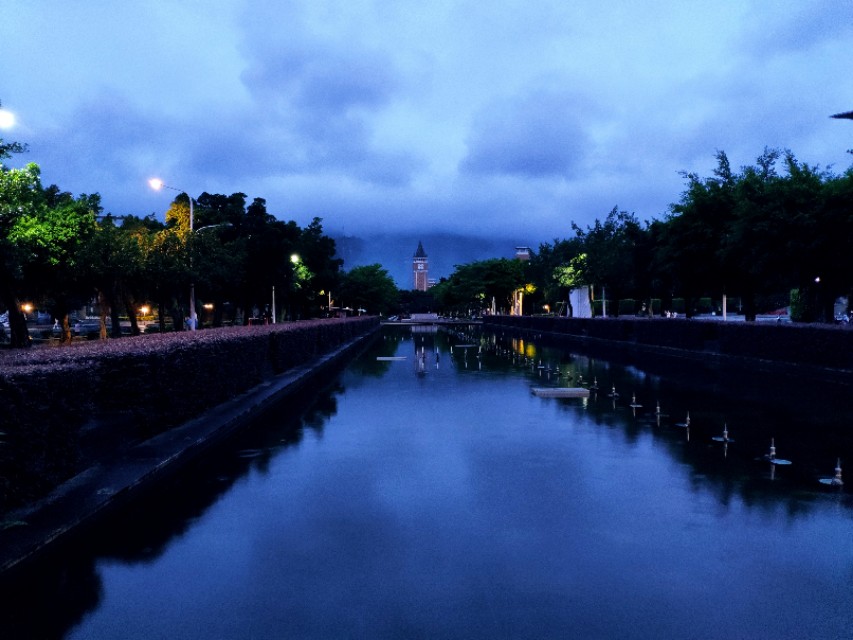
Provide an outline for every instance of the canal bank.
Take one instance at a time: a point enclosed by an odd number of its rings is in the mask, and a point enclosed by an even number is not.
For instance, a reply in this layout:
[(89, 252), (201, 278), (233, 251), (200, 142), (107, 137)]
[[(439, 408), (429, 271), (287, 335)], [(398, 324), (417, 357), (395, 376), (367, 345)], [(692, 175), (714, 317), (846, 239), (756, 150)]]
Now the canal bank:
[[(300, 638), (612, 638), (847, 638), (852, 593), (844, 587), (853, 554), (850, 492), (817, 482), (837, 461), (853, 459), (847, 397), (827, 406), (822, 394), (766, 396), (749, 386), (696, 372), (694, 364), (652, 373), (640, 362), (620, 363), (553, 347), (543, 340), (488, 333), (385, 327), (381, 338), (329, 376), (327, 389), (308, 388), (104, 518), (19, 573), (3, 598), (0, 638)], [(601, 390), (587, 399), (540, 398), (529, 390), (550, 381), (559, 362), (561, 384), (598, 378)], [(790, 465), (777, 467), (763, 457), (772, 438)], [(739, 387), (739, 397), (720, 397), (720, 385)], [(732, 441), (715, 441), (726, 423)], [(690, 410), (691, 429), (678, 425)], [(608, 396), (613, 384), (622, 396)]]
[(8, 513), (0, 526), (0, 579), (6, 580), (28, 561), (60, 544), (74, 532), (79, 530), (199, 456), (212, 446), (246, 426), (251, 420), (310, 385), (322, 385), (333, 370), (369, 344), (378, 334), (378, 326), (323, 355), (265, 380), (248, 391), (233, 398), (176, 427), (170, 429), (113, 456), (98, 461), (58, 487), (43, 499)]
[(576, 318), (521, 316), (492, 316), (483, 319), (486, 330), (545, 338), (563, 346), (587, 346), (608, 354), (629, 353), (637, 356), (652, 355), (724, 367), (733, 366), (772, 374), (796, 369), (797, 374), (834, 383), (853, 384), (853, 329), (835, 326), (752, 323), (731, 323), (689, 319), (609, 318)]

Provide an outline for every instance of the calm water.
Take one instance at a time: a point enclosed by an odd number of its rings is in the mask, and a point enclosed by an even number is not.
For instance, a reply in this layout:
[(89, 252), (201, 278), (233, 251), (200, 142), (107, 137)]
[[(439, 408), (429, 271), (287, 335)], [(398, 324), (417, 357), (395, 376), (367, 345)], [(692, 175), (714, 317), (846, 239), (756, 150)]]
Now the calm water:
[[(6, 637), (152, 638), (853, 638), (853, 462), (847, 489), (826, 487), (817, 479), (832, 476), (837, 457), (853, 460), (848, 391), (787, 376), (706, 369), (693, 364), (604, 360), (505, 337), (386, 330), (385, 337), (297, 411), (293, 406), (261, 419), (251, 431), (60, 554), (4, 597)], [(602, 388), (587, 401), (538, 398), (529, 391), (534, 386), (576, 386), (580, 375)], [(772, 439), (788, 466), (773, 466), (763, 459)], [(713, 442), (727, 424), (732, 443)], [(691, 428), (678, 427), (690, 411)], [(615, 384), (619, 398), (606, 397)], [(406, 358), (379, 362), (377, 356)]]

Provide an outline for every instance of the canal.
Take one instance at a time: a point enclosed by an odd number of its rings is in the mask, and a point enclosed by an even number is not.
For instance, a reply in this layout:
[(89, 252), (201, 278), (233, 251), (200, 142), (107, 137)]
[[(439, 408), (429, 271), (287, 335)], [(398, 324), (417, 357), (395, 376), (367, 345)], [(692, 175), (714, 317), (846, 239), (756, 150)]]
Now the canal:
[[(260, 417), (250, 429), (43, 560), (3, 589), (2, 638), (853, 638), (853, 502), (848, 488), (820, 483), (833, 478), (837, 459), (853, 460), (849, 387), (802, 379), (793, 372), (757, 372), (694, 362), (564, 350), (530, 338), (421, 327), (386, 327), (381, 337), (326, 386)], [(531, 388), (596, 386), (589, 398), (543, 398)], [(766, 459), (772, 440), (776, 447), (777, 465)], [(729, 442), (716, 441), (727, 428)]]

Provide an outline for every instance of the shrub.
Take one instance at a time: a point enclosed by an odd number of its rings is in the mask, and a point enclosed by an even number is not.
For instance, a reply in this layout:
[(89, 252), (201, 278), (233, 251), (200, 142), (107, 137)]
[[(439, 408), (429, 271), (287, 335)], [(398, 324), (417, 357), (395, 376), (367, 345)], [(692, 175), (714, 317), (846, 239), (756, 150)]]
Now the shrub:
[(637, 312), (637, 307), (636, 300), (632, 299), (619, 299), (618, 314), (620, 316), (629, 315), (633, 315)]
[(790, 310), (789, 312), (791, 321), (796, 322), (809, 322), (815, 319), (816, 313), (810, 297), (799, 289), (792, 289), (790, 292)]
[(320, 320), (264, 326), (227, 328), (207, 331), (154, 334), (107, 341), (85, 341), (64, 347), (0, 352), (0, 402), (4, 403), (0, 454), (0, 511), (42, 494), (80, 469), (79, 431), (87, 422), (109, 431), (109, 441), (137, 441), (181, 423), (245, 391), (268, 378), (332, 350), (379, 325), (376, 317)]

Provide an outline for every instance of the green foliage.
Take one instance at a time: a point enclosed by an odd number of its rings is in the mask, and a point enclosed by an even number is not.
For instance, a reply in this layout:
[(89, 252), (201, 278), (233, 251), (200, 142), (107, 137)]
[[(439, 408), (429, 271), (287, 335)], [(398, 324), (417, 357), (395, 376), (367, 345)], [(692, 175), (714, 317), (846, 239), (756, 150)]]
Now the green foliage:
[(789, 312), (791, 321), (796, 322), (814, 322), (817, 318), (819, 311), (815, 296), (813, 292), (807, 289), (792, 289), (790, 292), (790, 303)]
[[(14, 141), (7, 142), (0, 138), (0, 161), (9, 158), (14, 154), (19, 154), (27, 151), (27, 145)], [(2, 107), (1, 103), (0, 107)]]
[(576, 224), (571, 224), (577, 239), (581, 244), (586, 258), (583, 264), (581, 282), (597, 287), (603, 286), (615, 297), (620, 297), (623, 292), (629, 292), (636, 289), (638, 282), (637, 276), (640, 272), (636, 263), (638, 256), (636, 249), (642, 243), (641, 238), (647, 232), (633, 215), (614, 207), (608, 214), (603, 223), (597, 219), (594, 224), (586, 229), (582, 229)]
[(5, 240), (17, 220), (22, 216), (31, 216), (36, 214), (42, 203), (40, 196), (41, 187), (40, 172), (39, 166), (33, 163), (28, 163), (25, 167), (18, 169), (7, 169), (0, 164), (0, 237)]
[(304, 267), (304, 271), (299, 269), (294, 272), (294, 282), (299, 283), (299, 295), (295, 298), (304, 315), (317, 315), (326, 304), (323, 298), (318, 296), (319, 291), (335, 291), (340, 283), (343, 260), (335, 256), (337, 252), (335, 241), (323, 233), (322, 218), (314, 217), (311, 223), (299, 233), (296, 250), (299, 256), (298, 266)]
[[(712, 311), (711, 300), (737, 299), (748, 319), (793, 289), (797, 320), (831, 319), (834, 298), (853, 293), (853, 269), (850, 254), (853, 238), (853, 168), (840, 175), (799, 162), (790, 152), (765, 149), (753, 165), (734, 170), (723, 152), (716, 153), (716, 166), (709, 178), (685, 173), (685, 189), (665, 219), (642, 224), (634, 214), (614, 208), (586, 229), (572, 223), (573, 237), (542, 244), (527, 263), (497, 258), (459, 266), (423, 298), (406, 297), (406, 306), (470, 315), (495, 307), (508, 312), (514, 290), (525, 289), (525, 305), (539, 310), (545, 303), (555, 310), (571, 288), (587, 285), (614, 300), (645, 300), (658, 315), (662, 308), (685, 314)], [(25, 345), (26, 325), (15, 314), (22, 295), (57, 315), (97, 295), (104, 306), (133, 318), (136, 299), (158, 304), (163, 318), (170, 309), (183, 318), (191, 283), (198, 301), (214, 304), (213, 325), (220, 324), (224, 307), (250, 309), (272, 305), (273, 290), (281, 317), (301, 318), (325, 314), (329, 290), (343, 304), (388, 313), (400, 308), (399, 293), (378, 264), (344, 274), (334, 241), (323, 233), (322, 220), (316, 217), (306, 228), (271, 216), (262, 197), (249, 201), (244, 193), (179, 195), (166, 212), (166, 226), (151, 219), (102, 217), (98, 194), (73, 197), (54, 186), (42, 187), (39, 167), (31, 163), (20, 169), (0, 168), (0, 307), (10, 310), (16, 344)], [(614, 302), (608, 305), (609, 314), (633, 314), (638, 310)], [(24, 147), (0, 142), (0, 159)], [(594, 300), (593, 314), (602, 315), (601, 300)], [(194, 225), (190, 231), (190, 203), (194, 206)]]
[[(318, 316), (327, 304), (322, 292), (338, 289), (343, 261), (336, 257), (335, 242), (323, 233), (321, 219), (316, 216), (304, 230), (293, 221), (283, 222), (267, 212), (265, 200), (256, 197), (248, 207), (245, 193), (226, 195), (202, 193), (196, 202), (186, 193), (179, 194), (166, 212), (165, 227), (151, 218), (124, 217), (120, 226), (112, 216), (101, 216), (100, 198), (97, 194), (74, 197), (55, 186), (42, 187), (38, 164), (29, 164), (20, 169), (8, 169), (0, 164), (0, 310), (9, 309), (14, 346), (26, 345), (26, 325), (19, 309), (19, 295), (25, 295), (62, 319), (70, 309), (97, 297), (105, 316), (109, 310), (115, 323), (122, 312), (135, 324), (136, 300), (153, 301), (160, 307), (161, 330), (165, 329), (164, 317), (170, 310), (182, 318), (191, 283), (199, 300), (212, 301), (216, 310), (212, 324), (220, 324), (223, 307), (228, 303), (246, 310), (271, 305), (275, 291), (279, 307), (290, 317)], [(0, 160), (25, 150), (24, 144), (0, 142)]]
[(710, 297), (702, 297), (698, 299), (696, 305), (696, 309), (697, 313), (702, 314), (707, 314), (713, 312), (713, 306), (712, 301)]
[(399, 306), (399, 292), (393, 279), (379, 263), (354, 268), (345, 274), (338, 298), (341, 304), (356, 309), (364, 309), (371, 314), (389, 315)]
[(553, 279), (557, 281), (560, 286), (567, 289), (572, 289), (590, 284), (587, 280), (587, 273), (589, 272), (587, 254), (583, 252), (573, 257), (568, 264), (556, 266), (553, 272)]
[(319, 217), (303, 230), (294, 222), (283, 222), (266, 213), (264, 200), (257, 199), (245, 209), (245, 195), (220, 196), (204, 194), (191, 232), (190, 227), (190, 202), (187, 194), (179, 194), (166, 213), (166, 226), (148, 218), (124, 217), (124, 225), (111, 216), (102, 216), (98, 194), (73, 197), (54, 186), (42, 188), (38, 165), (28, 165), (22, 169), (0, 170), (0, 286), (0, 307), (18, 309), (18, 295), (22, 293), (59, 318), (97, 296), (104, 316), (110, 312), (115, 323), (121, 314), (129, 317), (134, 328), (138, 301), (152, 301), (160, 307), (161, 330), (165, 329), (165, 317), (172, 309), (178, 318), (185, 316), (191, 282), (195, 287), (197, 302), (210, 301), (214, 304), (213, 324), (219, 324), (227, 301), (246, 310), (271, 304), (274, 287), (278, 304), (291, 318), (319, 315), (326, 299), (318, 291), (337, 287), (342, 260), (336, 258), (334, 241), (323, 234)]
[(100, 210), (96, 200), (92, 201), (86, 195), (74, 200), (69, 194), (65, 194), (52, 206), (40, 206), (18, 216), (9, 232), (8, 239), (13, 243), (25, 248), (33, 261), (41, 263), (37, 266), (53, 269), (72, 270), (79, 267), (78, 250), (95, 231), (96, 215)]
[(561, 285), (554, 277), (555, 270), (559, 267), (571, 264), (583, 251), (582, 243), (575, 238), (563, 240), (555, 239), (553, 244), (545, 243), (541, 244), (537, 252), (532, 253), (526, 268), (529, 280), (537, 284), (538, 299), (543, 303), (547, 303), (553, 306), (555, 302), (565, 300), (568, 292), (567, 288)]
[(631, 298), (619, 299), (618, 310), (618, 316), (628, 316), (635, 315), (638, 310), (637, 303), (635, 299)]
[(436, 290), (435, 286), (426, 291), (410, 290), (399, 290), (399, 311), (404, 314), (419, 313), (427, 313), (435, 311), (436, 305), (435, 294)]
[(466, 314), (479, 313), (490, 308), (493, 298), (498, 311), (507, 311), (510, 307), (513, 292), (527, 285), (524, 263), (520, 261), (501, 258), (475, 262), (464, 265), (457, 265), (454, 272), (448, 280), (433, 287), (434, 296), (439, 307), (445, 311)]

